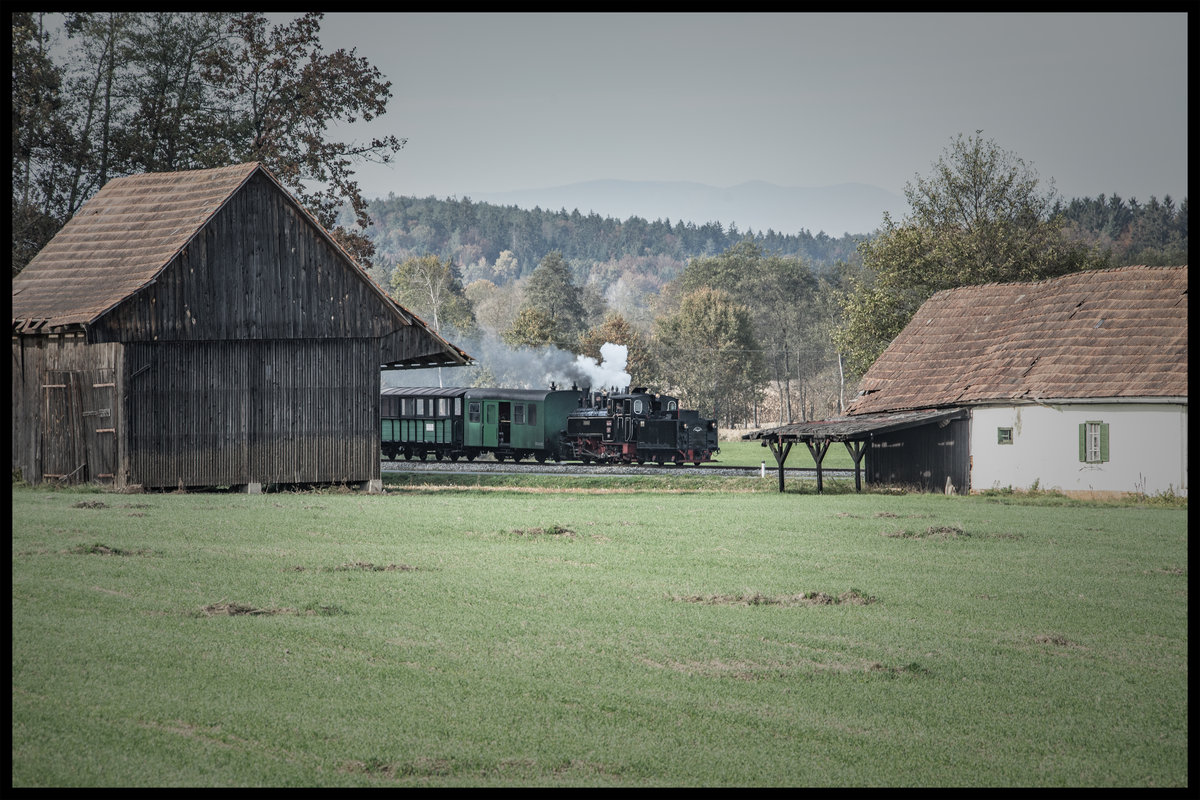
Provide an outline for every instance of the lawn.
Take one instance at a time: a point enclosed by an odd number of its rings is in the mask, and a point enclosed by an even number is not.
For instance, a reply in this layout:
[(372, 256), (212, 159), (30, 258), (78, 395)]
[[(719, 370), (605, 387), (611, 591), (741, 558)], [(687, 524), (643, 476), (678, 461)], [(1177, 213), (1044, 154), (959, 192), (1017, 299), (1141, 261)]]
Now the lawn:
[(777, 493), (771, 480), (723, 482), (610, 480), (595, 482), (472, 478), (469, 486), (391, 481), (386, 493), (122, 494), (13, 488), (13, 786), (1187, 786), (1187, 505), (1089, 505), (1050, 497)]

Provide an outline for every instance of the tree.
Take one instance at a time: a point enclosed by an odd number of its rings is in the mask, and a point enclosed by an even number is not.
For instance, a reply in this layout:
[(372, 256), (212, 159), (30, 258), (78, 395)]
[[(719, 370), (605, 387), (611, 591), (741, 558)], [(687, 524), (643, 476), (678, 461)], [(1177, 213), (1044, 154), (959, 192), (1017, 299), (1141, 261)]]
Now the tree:
[(61, 137), (61, 118), (63, 70), (52, 61), (49, 55), (51, 41), (43, 23), (44, 15), (15, 11), (12, 15), (12, 227), (12, 274), (16, 275), (53, 235), (61, 224), (54, 214), (52, 201), (57, 186), (53, 170), (45, 168), (58, 160), (54, 150), (54, 142)]
[(723, 412), (730, 422), (739, 415), (744, 418), (757, 399), (764, 377), (761, 354), (755, 340), (749, 310), (736, 302), (723, 290), (702, 287), (682, 298), (678, 312), (657, 321), (655, 326), (654, 349), (660, 372), (658, 382), (664, 389), (678, 393), (685, 404), (711, 416)]
[(1101, 265), (1103, 261), (1084, 245), (1063, 235), (1061, 217), (1051, 215), (1056, 203), (1053, 188), (1042, 192), (1036, 171), (1022, 159), (1002, 149), (978, 131), (973, 137), (958, 136), (934, 165), (932, 174), (907, 185), (905, 192), (912, 214), (898, 225), (885, 215), (881, 234), (860, 244), (864, 272), (846, 301), (844, 323), (836, 338), (852, 374), (861, 375), (933, 293), (945, 289), (982, 283), (1038, 280)]
[(234, 15), (228, 29), (232, 39), (208, 52), (203, 75), (215, 84), (227, 135), (240, 159), (264, 162), (351, 254), (367, 264), (374, 250), (368, 237), (335, 224), (339, 210), (348, 201), (360, 229), (371, 224), (366, 204), (352, 175), (356, 161), (389, 162), (406, 142), (392, 135), (364, 143), (340, 142), (329, 139), (328, 128), (334, 123), (352, 124), (360, 118), (368, 121), (386, 112), (391, 85), (373, 65), (350, 49), (325, 53), (318, 38), (322, 13), (308, 12), (288, 23), (270, 27), (263, 13), (249, 12)]
[[(369, 268), (374, 245), (362, 232), (371, 222), (353, 172), (361, 161), (388, 162), (405, 144), (393, 135), (364, 142), (336, 142), (329, 133), (331, 125), (371, 119), (385, 112), (391, 87), (378, 70), (351, 50), (324, 51), (319, 36), (321, 14), (308, 13), (280, 25), (270, 25), (262, 13), (197, 12), (76, 12), (52, 16), (67, 36), (63, 48), (54, 49), (42, 15), (13, 14), (13, 78), (14, 126), (14, 273), (103, 185), (115, 177), (140, 172), (217, 167), (250, 160), (264, 163), (353, 257)], [(340, 211), (348, 203), (354, 228), (337, 225)], [(59, 65), (50, 56), (57, 50), (66, 51)]]
[(553, 318), (539, 309), (527, 306), (518, 313), (511, 326), (500, 335), (504, 342), (513, 347), (531, 347), (536, 348), (554, 346), (563, 349), (569, 349), (570, 337), (565, 336)]
[(435, 332), (442, 332), (444, 327), (461, 334), (469, 333), (476, 327), (470, 301), (466, 297), (454, 263), (449, 259), (443, 261), (432, 255), (407, 259), (393, 270), (390, 280), (393, 298), (402, 305), (430, 322)]
[(800, 391), (800, 413), (804, 415), (806, 394), (814, 377), (836, 362), (826, 320), (818, 302), (818, 279), (801, 258), (766, 254), (758, 243), (745, 239), (717, 256), (693, 259), (681, 275), (682, 292), (689, 292), (705, 287), (723, 290), (750, 311), (758, 346), (763, 351), (779, 396), (778, 423), (792, 422), (795, 414), (792, 404), (794, 382)]
[(561, 254), (556, 251), (545, 256), (527, 279), (524, 287), (525, 299), (522, 310), (534, 310), (553, 323), (557, 339), (570, 349), (585, 326), (585, 311), (583, 306), (581, 290), (572, 281), (569, 269)]

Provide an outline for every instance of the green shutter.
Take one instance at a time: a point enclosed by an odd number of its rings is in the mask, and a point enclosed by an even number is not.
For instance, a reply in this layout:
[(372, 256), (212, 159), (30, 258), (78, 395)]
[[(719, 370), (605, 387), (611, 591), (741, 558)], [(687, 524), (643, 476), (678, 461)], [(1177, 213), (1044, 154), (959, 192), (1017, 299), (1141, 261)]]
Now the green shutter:
[(1078, 425), (1079, 429), (1078, 441), (1079, 457), (1079, 462), (1086, 462), (1086, 422)]
[(1109, 461), (1109, 423), (1101, 423), (1100, 428), (1100, 461), (1105, 462)]

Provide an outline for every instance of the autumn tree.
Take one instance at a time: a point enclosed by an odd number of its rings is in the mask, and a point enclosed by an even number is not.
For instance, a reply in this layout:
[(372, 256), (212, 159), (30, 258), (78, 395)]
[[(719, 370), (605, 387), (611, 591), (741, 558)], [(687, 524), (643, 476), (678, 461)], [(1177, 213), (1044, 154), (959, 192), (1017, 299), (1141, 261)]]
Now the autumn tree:
[(504, 342), (513, 347), (531, 347), (536, 348), (553, 346), (563, 349), (570, 349), (570, 345), (574, 343), (574, 337), (567, 336), (552, 317), (541, 309), (526, 306), (516, 316), (511, 326), (501, 333), (501, 337)]
[(749, 309), (735, 302), (724, 290), (703, 287), (684, 296), (677, 313), (658, 320), (655, 325), (654, 351), (659, 371), (657, 383), (666, 390), (677, 393), (685, 404), (710, 416), (723, 413), (727, 422), (745, 418), (758, 399), (765, 376), (760, 349), (755, 339)]
[(390, 279), (392, 297), (403, 306), (417, 314), (430, 323), (434, 331), (441, 333), (443, 329), (462, 334), (471, 332), (476, 327), (470, 302), (466, 297), (454, 263), (450, 259), (440, 260), (437, 256), (429, 255), (405, 260), (392, 271)]
[[(363, 161), (388, 162), (405, 144), (393, 135), (364, 142), (339, 142), (330, 135), (331, 126), (372, 119), (386, 111), (391, 83), (353, 50), (324, 51), (319, 36), (321, 14), (309, 13), (275, 26), (261, 12), (156, 12), (72, 12), (62, 15), (13, 14), (13, 85), (14, 107), (14, 152), (14, 275), (84, 203), (110, 179), (139, 172), (207, 168), (251, 161), (263, 162), (353, 257), (368, 267), (374, 247), (362, 231), (371, 223), (353, 171)], [(351, 227), (338, 226), (339, 212), (348, 203), (355, 221)], [(48, 16), (66, 38), (52, 40)]]
[[(793, 421), (797, 411), (803, 416), (808, 405), (804, 402), (815, 377), (835, 363), (836, 355), (833, 349), (826, 317), (821, 308), (818, 295), (819, 282), (807, 264), (799, 258), (768, 254), (755, 241), (743, 240), (723, 253), (690, 261), (679, 280), (684, 293), (706, 287), (725, 291), (738, 303), (750, 310), (756, 341), (771, 379), (775, 382), (779, 395), (778, 420), (780, 424)], [(799, 389), (800, 408), (792, 409), (793, 389)]]
[(1052, 183), (1044, 190), (1036, 171), (1023, 160), (986, 139), (979, 130), (973, 137), (958, 136), (933, 166), (932, 173), (906, 185), (905, 194), (912, 214), (898, 224), (886, 215), (880, 235), (859, 245), (864, 271), (845, 303), (845, 322), (836, 335), (850, 372), (860, 376), (933, 293), (945, 289), (982, 283), (1039, 280), (1103, 264), (1087, 247), (1063, 236), (1061, 217), (1051, 214), (1056, 201)]
[(236, 13), (229, 25), (230, 39), (207, 53), (204, 76), (213, 83), (227, 134), (240, 161), (263, 161), (359, 262), (368, 262), (375, 249), (363, 233), (337, 226), (337, 215), (343, 204), (349, 203), (357, 225), (363, 229), (370, 224), (367, 205), (354, 178), (354, 166), (363, 160), (387, 164), (406, 142), (392, 135), (364, 142), (342, 142), (331, 139), (328, 128), (335, 123), (352, 124), (360, 119), (369, 121), (386, 112), (391, 83), (354, 49), (325, 52), (319, 37), (321, 13), (308, 12), (287, 23), (272, 26), (261, 12)]

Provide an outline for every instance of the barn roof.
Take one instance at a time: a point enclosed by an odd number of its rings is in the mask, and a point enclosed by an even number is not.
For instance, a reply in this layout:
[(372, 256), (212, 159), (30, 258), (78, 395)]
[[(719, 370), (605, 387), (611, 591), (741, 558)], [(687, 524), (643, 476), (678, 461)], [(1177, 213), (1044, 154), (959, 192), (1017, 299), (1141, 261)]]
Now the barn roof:
[(405, 310), (380, 289), (312, 216), (308, 213), (261, 163), (254, 162), (218, 168), (176, 172), (139, 174), (112, 180), (90, 199), (12, 281), (13, 332), (29, 332), (90, 325), (154, 280), (254, 174), (263, 173), (312, 223), (314, 227), (348, 262), (396, 316), (399, 325), (420, 327), (440, 344), (447, 355), (440, 363), (467, 364), (471, 357), (433, 332), (424, 322)]
[(945, 290), (932, 296), (867, 372), (860, 385), (860, 395), (846, 411), (851, 415), (996, 401), (1041, 401), (1090, 398), (1162, 398), (1187, 396), (1187, 265), (1175, 267), (1134, 266), (1081, 272), (1035, 283), (990, 284)]

